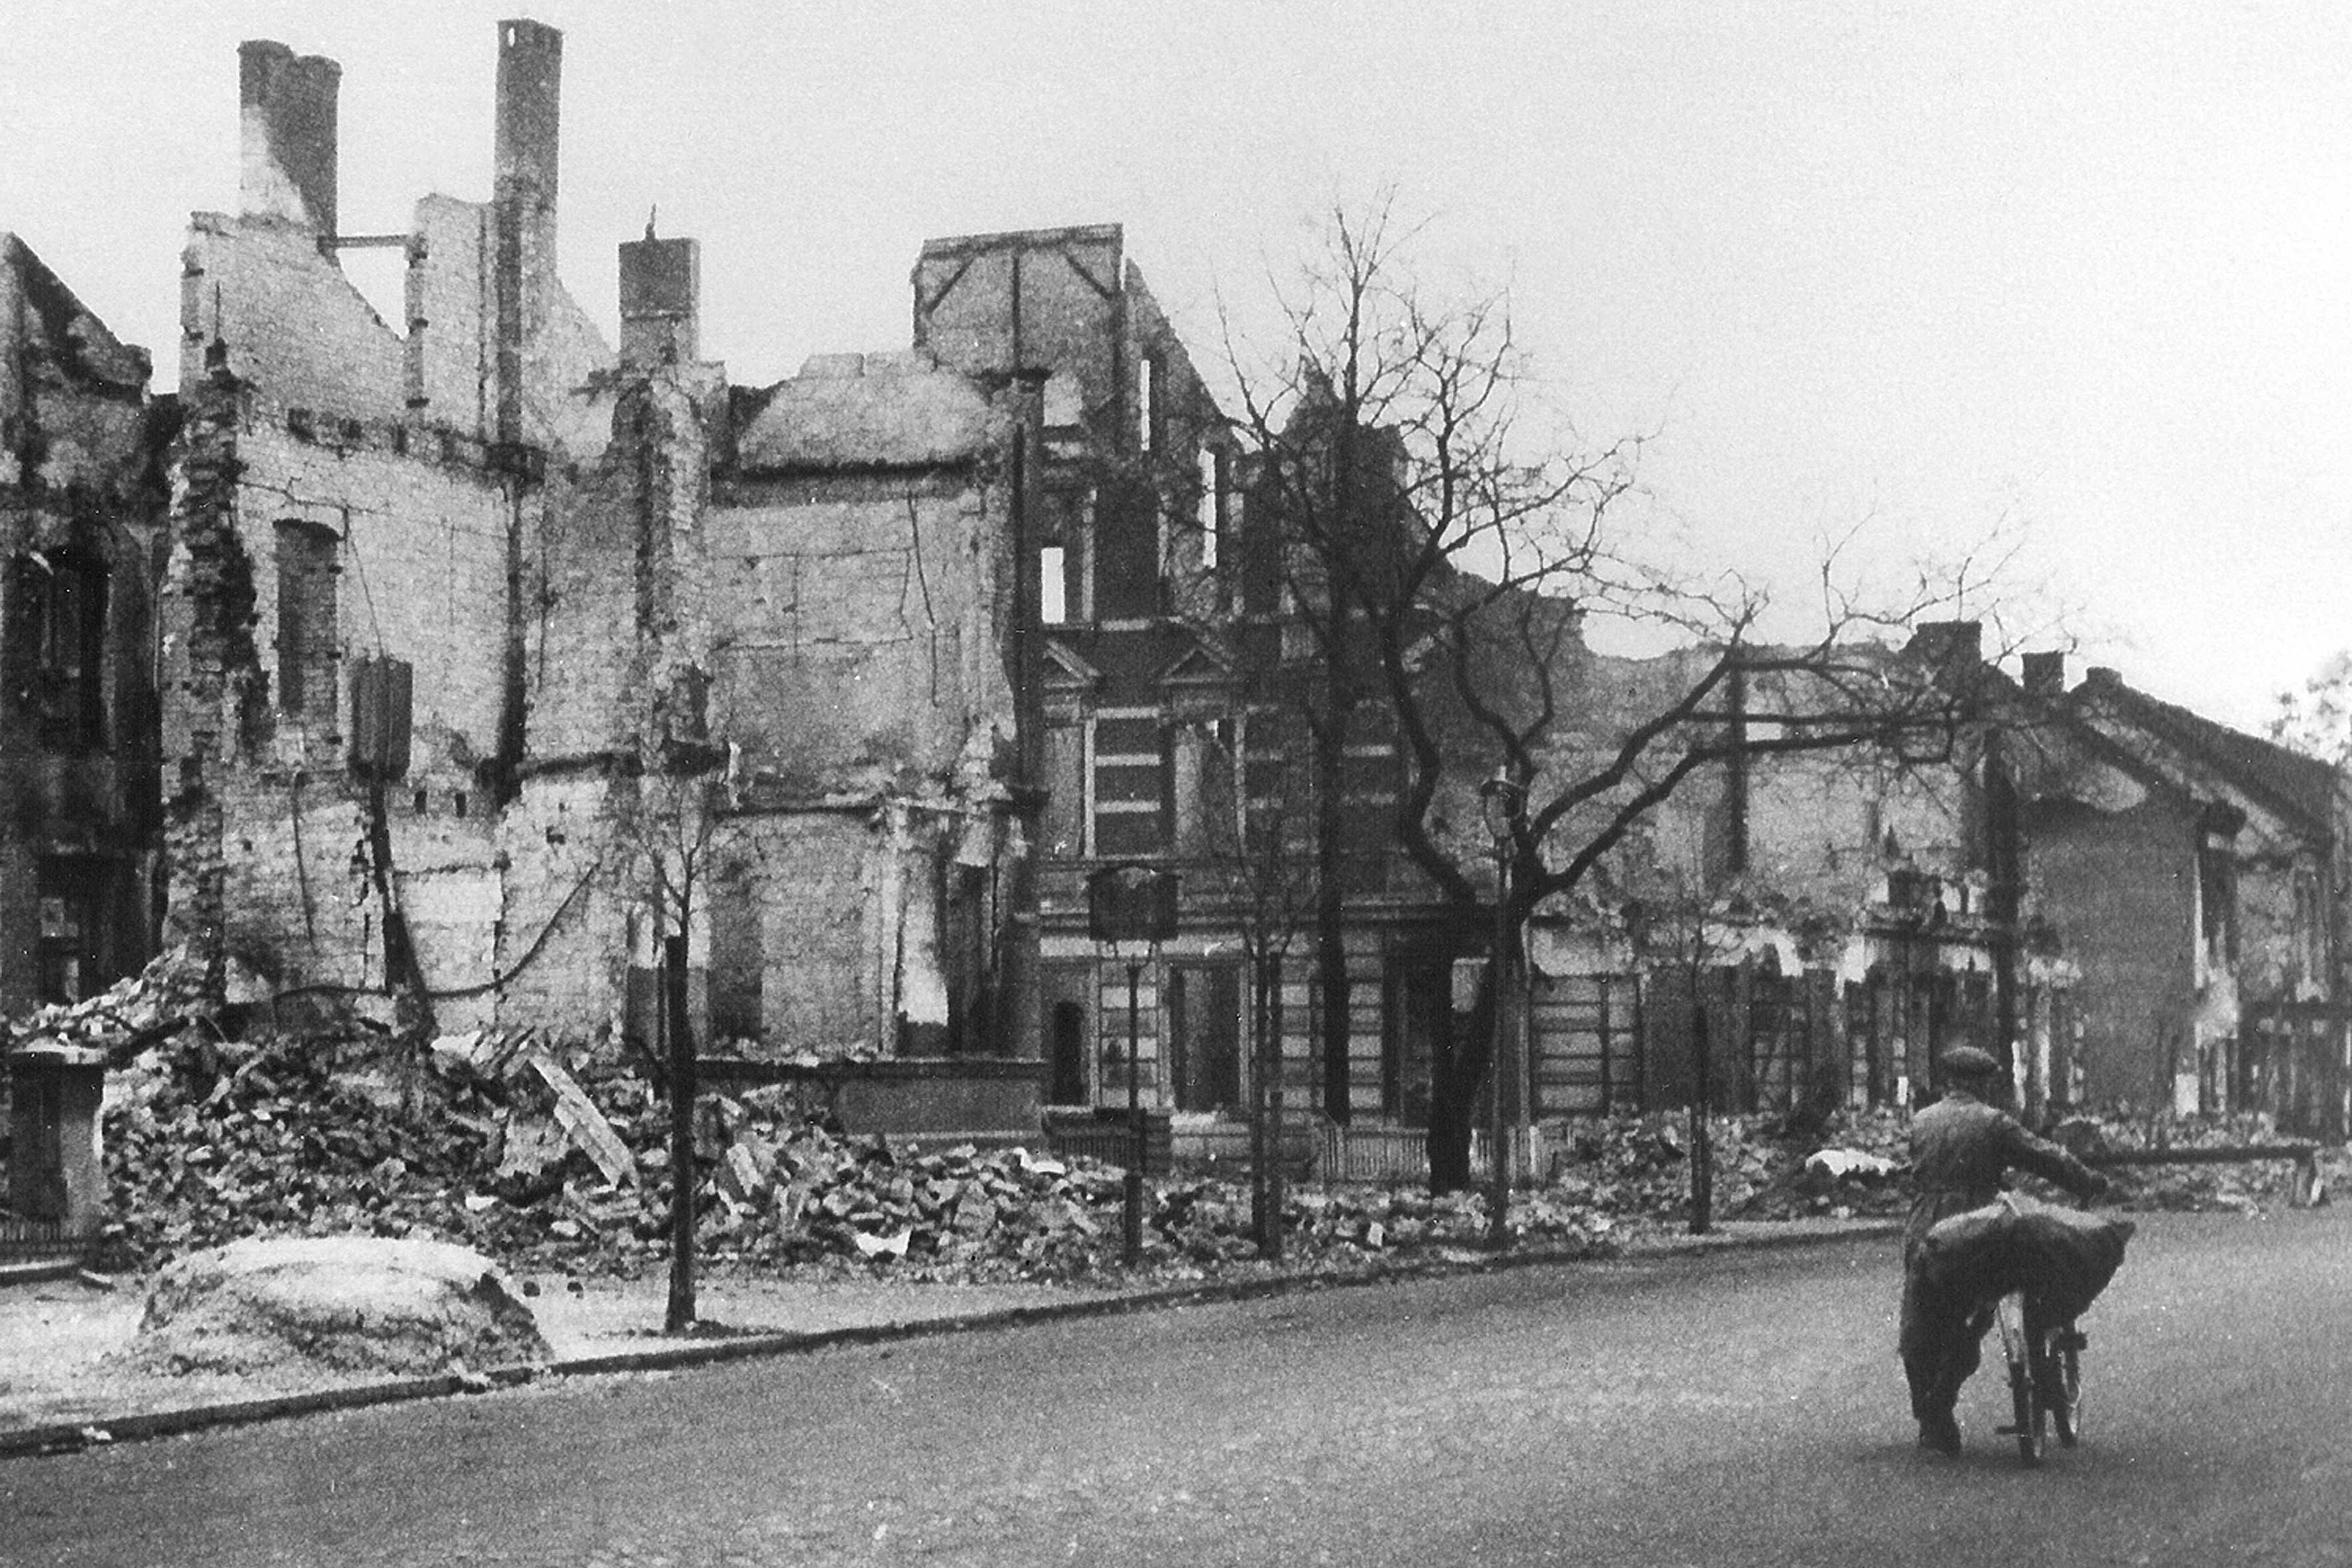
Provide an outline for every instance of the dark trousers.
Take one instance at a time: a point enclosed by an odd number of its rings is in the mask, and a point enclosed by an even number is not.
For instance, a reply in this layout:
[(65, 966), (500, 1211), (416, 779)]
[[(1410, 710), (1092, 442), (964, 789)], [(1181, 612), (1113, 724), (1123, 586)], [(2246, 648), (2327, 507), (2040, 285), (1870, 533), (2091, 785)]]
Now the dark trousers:
[(1992, 1310), (1973, 1298), (1953, 1298), (1924, 1285), (1915, 1272), (1906, 1276), (1901, 1310), (1899, 1347), (1906, 1370), (1915, 1419), (1925, 1422), (1950, 1417), (1962, 1385), (1980, 1364), (1982, 1341), (1992, 1323)]

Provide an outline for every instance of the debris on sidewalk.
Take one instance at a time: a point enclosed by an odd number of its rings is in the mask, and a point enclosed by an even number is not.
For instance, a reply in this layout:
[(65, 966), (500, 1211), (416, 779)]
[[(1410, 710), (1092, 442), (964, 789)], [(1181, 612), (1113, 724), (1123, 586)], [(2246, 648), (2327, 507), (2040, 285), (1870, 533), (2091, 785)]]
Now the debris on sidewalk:
[(455, 1366), (484, 1367), (547, 1360), (551, 1353), (529, 1308), (518, 1300), (490, 1260), (465, 1248), (436, 1242), (347, 1237), (249, 1240), (185, 1257), (163, 1270), (153, 1283), (130, 1357), (144, 1371), (264, 1375), (296, 1368), (396, 1375), (436, 1375)]

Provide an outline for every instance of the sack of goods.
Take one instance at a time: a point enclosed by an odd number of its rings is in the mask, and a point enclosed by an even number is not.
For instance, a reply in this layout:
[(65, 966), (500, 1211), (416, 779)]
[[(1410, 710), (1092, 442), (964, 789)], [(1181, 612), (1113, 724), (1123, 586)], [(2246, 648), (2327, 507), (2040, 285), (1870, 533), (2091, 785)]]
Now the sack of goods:
[(1925, 1283), (1938, 1293), (1983, 1300), (2021, 1289), (2054, 1321), (2071, 1320), (2087, 1309), (2116, 1272), (2135, 1227), (2129, 1220), (2047, 1205), (2019, 1194), (2004, 1194), (1997, 1202), (1940, 1221), (1928, 1231), (1916, 1263)]

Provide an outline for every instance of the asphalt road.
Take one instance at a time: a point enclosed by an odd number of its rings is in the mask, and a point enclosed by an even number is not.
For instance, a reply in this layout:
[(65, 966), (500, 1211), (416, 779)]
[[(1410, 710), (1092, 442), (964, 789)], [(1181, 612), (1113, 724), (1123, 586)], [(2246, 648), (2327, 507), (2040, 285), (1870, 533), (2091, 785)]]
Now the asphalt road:
[(28, 1563), (546, 1563), (1792, 1564), (2304, 1564), (2352, 1563), (2346, 1483), (2352, 1446), (2352, 1222), (2321, 1210), (2265, 1218), (2150, 1216), (2110, 1293), (2091, 1314), (2086, 1441), (2030, 1472), (1995, 1435), (2006, 1394), (1981, 1373), (1961, 1404), (1969, 1448), (1957, 1460), (1916, 1452), (1894, 1354), (1891, 1241), (1550, 1268), (959, 1336), (657, 1376), (608, 1378), (0, 1465), (0, 1559)]

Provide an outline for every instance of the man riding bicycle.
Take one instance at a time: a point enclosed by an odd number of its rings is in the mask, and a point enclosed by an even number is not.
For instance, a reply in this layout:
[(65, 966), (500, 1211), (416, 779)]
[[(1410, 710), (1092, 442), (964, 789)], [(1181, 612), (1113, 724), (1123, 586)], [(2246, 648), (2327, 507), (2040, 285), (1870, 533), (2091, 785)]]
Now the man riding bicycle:
[(1995, 1202), (2011, 1168), (2031, 1172), (2087, 1199), (2106, 1191), (2107, 1182), (2061, 1147), (2036, 1136), (1999, 1108), (2006, 1075), (1994, 1056), (1966, 1046), (1951, 1048), (1938, 1058), (1948, 1088), (1943, 1097), (1914, 1117), (1910, 1137), (1914, 1196), (1905, 1235), (1905, 1278), (1899, 1343), (1922, 1448), (1957, 1454), (1963, 1444), (1954, 1413), (1960, 1387), (1979, 1365), (1981, 1342), (1992, 1320), (1979, 1300), (1934, 1288), (1916, 1267), (1927, 1234), (1938, 1221)]

